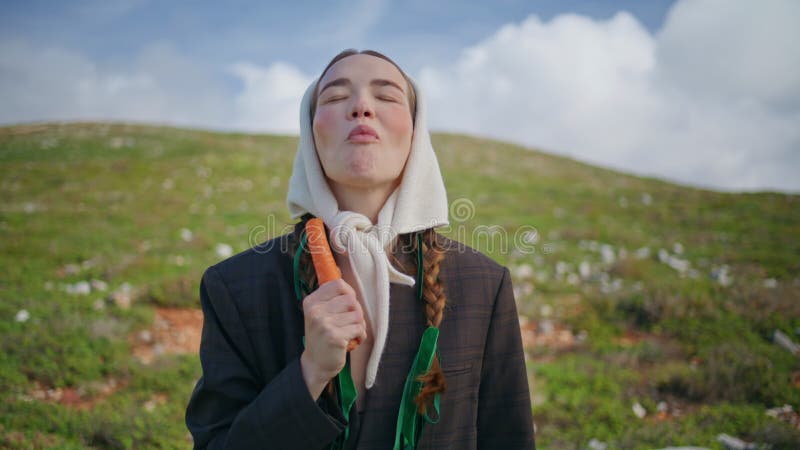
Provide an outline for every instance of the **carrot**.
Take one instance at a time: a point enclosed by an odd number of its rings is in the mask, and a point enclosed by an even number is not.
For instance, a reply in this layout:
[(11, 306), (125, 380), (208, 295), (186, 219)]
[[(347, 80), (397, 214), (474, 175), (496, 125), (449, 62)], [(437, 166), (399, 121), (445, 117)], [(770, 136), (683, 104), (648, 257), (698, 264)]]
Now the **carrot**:
[[(341, 272), (336, 263), (329, 246), (323, 221), (318, 218), (311, 218), (306, 224), (305, 228), (308, 239), (308, 248), (311, 254), (312, 260), (317, 276), (319, 286), (330, 281), (342, 278)], [(360, 338), (355, 338), (348, 343), (347, 352), (354, 350), (360, 343)]]

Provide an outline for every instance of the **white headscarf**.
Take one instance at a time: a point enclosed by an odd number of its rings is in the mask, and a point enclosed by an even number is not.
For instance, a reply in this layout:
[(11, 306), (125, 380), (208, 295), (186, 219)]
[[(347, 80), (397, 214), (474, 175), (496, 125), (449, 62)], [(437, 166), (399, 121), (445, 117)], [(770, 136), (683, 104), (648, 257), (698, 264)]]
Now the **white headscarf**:
[(414, 287), (415, 279), (397, 270), (389, 261), (386, 251), (395, 241), (398, 235), (441, 226), (448, 225), (448, 203), (444, 184), (426, 123), (426, 104), (424, 95), (412, 78), (411, 83), (416, 95), (416, 114), (410, 152), (404, 170), (401, 183), (386, 201), (378, 215), (378, 223), (374, 224), (364, 215), (350, 211), (341, 211), (325, 177), (315, 149), (310, 114), (310, 101), (316, 85), (316, 79), (306, 90), (300, 106), (300, 139), (288, 190), (287, 203), (292, 219), (308, 213), (321, 218), (331, 231), (330, 241), (335, 250), (347, 252), (372, 329), (374, 344), (367, 365), (365, 386), (369, 389), (374, 385), (389, 326), (390, 281)]

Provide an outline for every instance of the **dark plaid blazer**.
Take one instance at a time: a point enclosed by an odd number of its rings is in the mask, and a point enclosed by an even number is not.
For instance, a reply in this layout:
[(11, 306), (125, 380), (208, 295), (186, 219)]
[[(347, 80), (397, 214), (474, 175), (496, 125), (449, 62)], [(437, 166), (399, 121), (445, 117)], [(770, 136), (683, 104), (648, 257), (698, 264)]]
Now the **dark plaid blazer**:
[[(198, 380), (186, 409), (186, 424), (194, 438), (194, 449), (323, 449), (343, 431), (347, 422), (331, 396), (325, 393), (315, 402), (304, 383), (299, 363), (304, 332), (303, 310), (294, 296), (292, 262), (285, 235), (266, 242), (209, 267), (202, 276), (200, 297), (204, 318), (200, 354), (202, 377)], [(440, 329), (439, 352), (447, 389), (441, 396), (440, 421), (436, 424), (426, 424), (417, 447), (423, 449), (535, 449), (530, 396), (516, 307), (509, 271), (488, 257), (458, 242), (442, 238), (448, 247), (439, 275), (445, 284), (447, 303)], [(350, 414), (351, 437), (347, 448), (387, 450), (393, 447), (400, 400), (404, 384), (427, 323), (423, 303), (415, 295), (415, 287), (391, 284), (390, 329), (374, 387), (367, 391), (364, 411), (358, 411), (355, 404)]]

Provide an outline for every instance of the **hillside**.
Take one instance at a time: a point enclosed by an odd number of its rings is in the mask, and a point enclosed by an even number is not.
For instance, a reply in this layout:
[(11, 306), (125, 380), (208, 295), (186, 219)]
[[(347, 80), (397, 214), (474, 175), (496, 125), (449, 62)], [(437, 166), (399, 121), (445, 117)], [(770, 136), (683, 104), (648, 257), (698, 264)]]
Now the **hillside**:
[[(483, 251), (511, 268), (527, 354), (538, 449), (600, 448), (641, 449), (686, 445), (723, 449), (717, 438), (720, 433), (785, 449), (800, 447), (800, 360), (774, 340), (776, 329), (795, 342), (800, 341), (800, 196), (774, 193), (732, 194), (696, 189), (616, 172), (516, 146), (464, 136), (435, 134), (433, 138), (452, 205), (449, 235)], [(197, 291), (202, 270), (219, 260), (288, 230), (291, 224), (284, 202), (297, 141), (296, 137), (223, 133), (137, 125), (77, 123), (0, 127), (0, 259), (0, 448), (189, 448), (191, 440), (182, 420), (185, 406), (201, 368), (196, 353), (201, 321)], [(788, 404), (794, 409), (766, 414), (767, 410)]]

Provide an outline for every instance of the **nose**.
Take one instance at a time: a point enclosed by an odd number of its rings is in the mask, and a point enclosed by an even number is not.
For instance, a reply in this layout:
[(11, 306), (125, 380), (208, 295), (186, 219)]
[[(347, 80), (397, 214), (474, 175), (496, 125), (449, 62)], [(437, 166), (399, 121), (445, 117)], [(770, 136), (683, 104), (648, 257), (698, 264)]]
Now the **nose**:
[(374, 117), (375, 113), (372, 104), (368, 100), (366, 95), (360, 95), (356, 97), (352, 109), (350, 112), (350, 116), (354, 119), (361, 117)]

